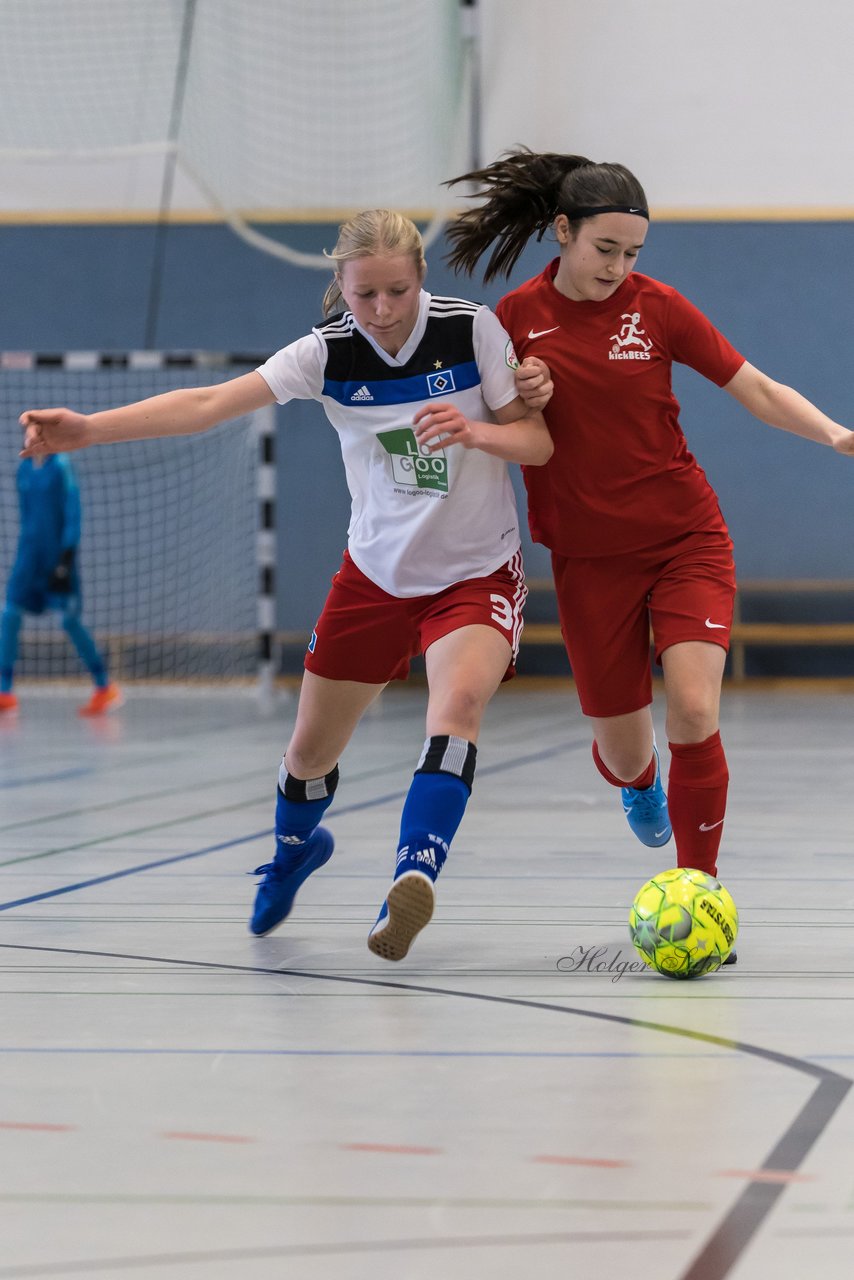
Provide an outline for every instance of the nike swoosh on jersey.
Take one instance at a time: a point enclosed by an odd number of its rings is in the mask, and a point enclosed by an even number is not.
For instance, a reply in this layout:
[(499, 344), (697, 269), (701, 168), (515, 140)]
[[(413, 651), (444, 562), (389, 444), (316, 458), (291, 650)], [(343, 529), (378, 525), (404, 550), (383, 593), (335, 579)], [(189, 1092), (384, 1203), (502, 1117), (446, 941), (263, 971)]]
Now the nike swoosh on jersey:
[(705, 621), (705, 626), (710, 629), (727, 629), (727, 624), (719, 624), (713, 623), (708, 617)]
[(557, 330), (561, 326), (555, 326), (546, 330), (538, 331), (530, 330), (527, 336), (529, 340), (532, 340)]
[(703, 832), (708, 832), (714, 829), (718, 826), (722, 825), (725, 819), (722, 819), (717, 822), (710, 824), (701, 823), (699, 826), (699, 830)]

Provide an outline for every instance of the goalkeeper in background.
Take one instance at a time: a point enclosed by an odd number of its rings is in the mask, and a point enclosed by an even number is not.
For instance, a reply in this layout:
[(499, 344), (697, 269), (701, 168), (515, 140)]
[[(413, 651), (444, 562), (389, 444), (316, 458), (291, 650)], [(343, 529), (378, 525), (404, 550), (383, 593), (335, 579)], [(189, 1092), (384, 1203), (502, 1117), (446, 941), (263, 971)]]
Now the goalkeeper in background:
[(95, 686), (89, 701), (78, 710), (82, 716), (97, 716), (122, 703), (120, 689), (108, 679), (105, 661), (81, 620), (81, 587), (76, 561), (81, 528), (80, 494), (69, 459), (62, 453), (41, 460), (23, 459), (18, 466), (17, 485), (20, 507), (20, 533), (16, 556), (7, 586), (5, 606), (0, 617), (0, 716), (16, 712), (19, 701), (12, 690), (19, 634), (24, 612), (39, 615), (50, 609), (61, 612), (63, 627), (92, 677)]

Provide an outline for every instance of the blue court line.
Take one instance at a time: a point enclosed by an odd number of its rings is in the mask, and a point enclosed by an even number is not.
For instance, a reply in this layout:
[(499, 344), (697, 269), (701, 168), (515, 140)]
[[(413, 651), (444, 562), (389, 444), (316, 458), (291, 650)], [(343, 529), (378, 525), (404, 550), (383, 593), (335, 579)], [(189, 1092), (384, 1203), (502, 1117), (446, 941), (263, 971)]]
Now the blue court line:
[(90, 775), (96, 772), (92, 766), (86, 767), (80, 767), (50, 774), (44, 774), (36, 776), (19, 778), (11, 780), (0, 781), (0, 789), (10, 789), (38, 784), (58, 781)]
[(0, 911), (6, 911), (16, 907), (51, 898), (167, 865), (203, 856), (210, 853), (230, 848), (262, 838), (268, 838), (273, 835), (273, 830), (266, 830), (183, 854), (177, 855), (109, 873), (96, 877), (0, 904)]
[[(0, 912), (74, 892), (78, 890), (203, 856), (261, 839), (271, 839), (275, 829), (268, 829), (186, 853), (138, 865), (0, 904)], [(481, 774), (500, 772), (525, 764), (547, 759), (567, 749), (575, 749), (579, 744), (570, 743), (553, 747), (508, 761), (484, 767)], [(396, 801), (402, 800), (408, 793), (407, 788), (335, 809), (335, 817)]]

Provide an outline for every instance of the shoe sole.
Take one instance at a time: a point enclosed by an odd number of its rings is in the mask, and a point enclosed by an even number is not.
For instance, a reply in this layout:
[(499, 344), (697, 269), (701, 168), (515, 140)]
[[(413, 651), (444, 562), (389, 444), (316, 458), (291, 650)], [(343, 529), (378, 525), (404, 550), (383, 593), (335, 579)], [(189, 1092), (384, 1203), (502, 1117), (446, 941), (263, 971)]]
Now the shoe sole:
[(635, 836), (645, 847), (654, 848), (664, 847), (672, 838), (672, 828), (664, 838), (654, 838), (649, 839), (640, 834), (629, 824), (630, 829)]
[(399, 961), (405, 957), (416, 936), (431, 920), (435, 903), (435, 891), (429, 878), (418, 872), (407, 872), (390, 887), (387, 896), (388, 914), (380, 931), (369, 934), (368, 947), (377, 956), (390, 961)]
[(95, 718), (106, 715), (118, 709), (124, 705), (124, 698), (122, 695), (112, 700), (102, 707), (95, 709), (90, 709), (88, 705), (78, 708), (78, 715), (85, 718)]

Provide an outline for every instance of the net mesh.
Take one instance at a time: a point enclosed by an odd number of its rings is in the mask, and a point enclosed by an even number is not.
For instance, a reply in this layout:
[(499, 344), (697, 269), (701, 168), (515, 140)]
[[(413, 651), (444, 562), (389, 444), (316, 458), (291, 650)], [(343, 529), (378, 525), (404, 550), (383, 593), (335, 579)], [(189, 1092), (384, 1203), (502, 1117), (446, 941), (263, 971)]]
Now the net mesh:
[[(256, 555), (258, 520), (257, 425), (252, 416), (221, 425), (200, 435), (135, 442), (69, 454), (79, 486), (82, 512), (82, 534), (78, 558), (82, 587), (82, 619), (108, 659), (111, 676), (120, 680), (235, 680), (252, 678), (257, 672), (258, 602)], [(16, 485), (20, 433), (15, 424), (24, 408), (68, 404), (85, 413), (133, 401), (176, 387), (211, 383), (235, 375), (235, 369), (97, 367), (80, 369), (67, 368), (67, 357), (55, 367), (9, 368), (22, 357), (0, 357), (0, 404), (4, 424), (0, 454), (0, 582), (5, 586), (18, 546), (19, 512)], [(66, 679), (86, 674), (62, 629), (60, 613), (24, 616), (16, 678)]]
[[(5, 204), (24, 195), (28, 208), (66, 206), (160, 208), (165, 155), (177, 165), (172, 207), (209, 205), (250, 241), (306, 265), (329, 266), (321, 256), (288, 250), (283, 222), (381, 206), (435, 214), (437, 228), (451, 201), (441, 182), (465, 164), (470, 124), (469, 44), (462, 32), (458, 0), (200, 0), (3, 0), (0, 54), (0, 157), (7, 175)], [(20, 68), (35, 67), (47, 93), (21, 91)]]

